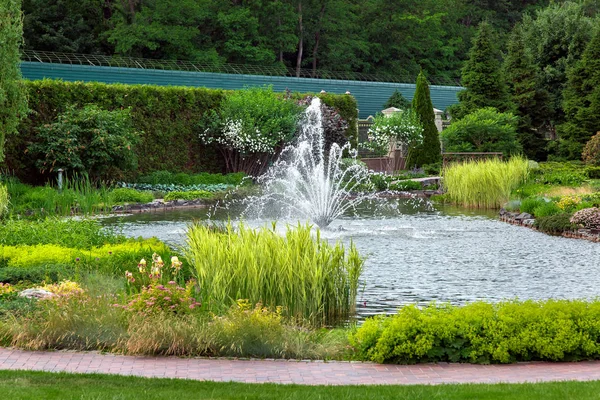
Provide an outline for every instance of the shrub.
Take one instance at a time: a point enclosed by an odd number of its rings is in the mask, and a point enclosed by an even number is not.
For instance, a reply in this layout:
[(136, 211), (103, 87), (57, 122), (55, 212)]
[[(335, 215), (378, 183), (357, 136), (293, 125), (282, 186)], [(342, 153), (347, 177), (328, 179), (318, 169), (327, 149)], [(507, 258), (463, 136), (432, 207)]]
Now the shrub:
[(301, 109), (291, 100), (281, 98), (274, 93), (271, 87), (255, 87), (233, 92), (228, 95), (221, 104), (219, 110), (209, 112), (202, 122), (203, 127), (200, 137), (201, 141), (206, 144), (217, 143), (223, 154), (228, 172), (243, 172), (257, 176), (266, 168), (268, 162), (275, 153), (278, 147), (291, 140), (296, 131)]
[(598, 166), (600, 165), (600, 130), (588, 141), (583, 150), (582, 157), (583, 161), (587, 164)]
[(129, 188), (118, 188), (110, 191), (110, 198), (113, 203), (148, 203), (154, 200), (154, 197), (151, 192), (144, 192)]
[(535, 197), (536, 198), (527, 198), (523, 200), (522, 200), (521, 204), (520, 209), (521, 212), (526, 213), (533, 214), (535, 209), (546, 204), (548, 202), (544, 199)]
[(164, 197), (164, 201), (182, 200), (186, 200), (188, 201), (200, 199), (209, 199), (213, 197), (213, 193), (206, 191), (200, 190), (195, 191), (181, 192), (178, 191), (170, 192)]
[(127, 239), (123, 236), (117, 234), (114, 230), (103, 228), (97, 220), (82, 219), (82, 220), (51, 218), (46, 219), (33, 221), (9, 219), (0, 226), (0, 245), (8, 246), (53, 244), (66, 247), (86, 249), (101, 246), (107, 244), (116, 244), (125, 242)]
[(73, 279), (76, 274), (76, 267), (72, 264), (39, 264), (28, 266), (27, 268), (19, 267), (10, 267), (6, 266), (7, 260), (0, 259), (0, 282), (4, 282), (12, 284), (28, 283), (57, 282), (67, 279)]
[(575, 210), (579, 205), (582, 201), (581, 197), (572, 195), (570, 196), (565, 196), (560, 199), (557, 204), (558, 208), (567, 213), (575, 211)]
[(100, 178), (114, 178), (115, 171), (128, 171), (137, 168), (137, 161), (133, 148), (139, 140), (139, 133), (134, 130), (129, 109), (110, 111), (101, 109), (95, 105), (88, 105), (81, 109), (70, 107), (54, 123), (40, 127), (36, 142), (29, 147), (29, 151), (38, 157), (37, 165), (42, 173), (55, 171), (60, 168), (73, 172), (84, 173), (95, 179)]
[(496, 159), (466, 162), (458, 164), (452, 164), (444, 169), (443, 176), (443, 184), (451, 201), (467, 207), (482, 208), (499, 208), (508, 201), (513, 190), (526, 180), (528, 173), (528, 161), (522, 158), (514, 157), (506, 162)]
[(392, 148), (406, 148), (410, 145), (413, 146), (421, 143), (423, 139), (423, 127), (416, 113), (409, 110), (405, 110), (388, 116), (379, 113), (375, 118), (368, 132), (368, 141), (363, 145), (368, 149), (380, 155), (387, 155)]
[(228, 184), (201, 184), (186, 186), (171, 184), (158, 184), (154, 185), (150, 184), (143, 184), (121, 184), (128, 188), (140, 191), (163, 192), (163, 193), (178, 192), (200, 191), (204, 191), (213, 193), (218, 192), (223, 192), (235, 188), (235, 186)]
[(522, 149), (517, 136), (517, 125), (518, 119), (512, 113), (501, 113), (493, 108), (482, 108), (453, 123), (441, 133), (442, 142), (444, 146), (444, 151), (449, 152), (500, 152), (506, 155), (514, 155), (520, 153)]
[(359, 359), (387, 363), (443, 362), (505, 363), (536, 360), (565, 361), (600, 358), (600, 302), (549, 300), (540, 302), (530, 301), (515, 301), (492, 304), (477, 302), (461, 307), (433, 304), (422, 310), (414, 306), (403, 307), (395, 316), (384, 316), (367, 319), (363, 325), (350, 335), (350, 341)]
[(533, 210), (533, 215), (536, 217), (545, 217), (559, 214), (563, 212), (554, 202), (544, 202), (546, 203), (540, 205)]
[(566, 213), (560, 213), (552, 216), (540, 217), (536, 218), (534, 225), (535, 228), (542, 232), (550, 234), (561, 234), (566, 231), (570, 231), (575, 229), (575, 225), (570, 221), (572, 214)]
[(145, 316), (158, 313), (172, 313), (180, 315), (190, 313), (196, 308), (202, 306), (193, 298), (193, 284), (188, 284), (186, 288), (180, 287), (175, 281), (171, 281), (165, 285), (154, 282), (143, 288), (141, 292), (133, 296), (124, 308), (129, 311), (137, 312)]
[(586, 228), (593, 229), (600, 229), (600, 208), (588, 208), (579, 211), (575, 213), (571, 219), (571, 223), (582, 226)]
[(318, 229), (313, 239), (310, 226), (287, 227), (284, 237), (275, 232), (275, 224), (271, 230), (265, 227), (255, 230), (240, 224), (236, 232), (230, 223), (224, 230), (217, 231), (208, 226), (195, 224), (188, 231), (186, 257), (196, 270), (203, 304), (210, 309), (228, 308), (234, 299), (243, 298), (254, 304), (261, 302), (268, 307), (282, 306), (285, 313), (294, 318), (305, 319), (316, 325), (328, 325), (343, 320), (353, 313), (363, 261), (352, 243), (347, 253), (341, 242), (331, 245), (321, 238)]
[(67, 298), (80, 296), (84, 294), (84, 290), (78, 283), (67, 280), (62, 280), (60, 283), (46, 284), (40, 288), (47, 291), (48, 291), (60, 297)]

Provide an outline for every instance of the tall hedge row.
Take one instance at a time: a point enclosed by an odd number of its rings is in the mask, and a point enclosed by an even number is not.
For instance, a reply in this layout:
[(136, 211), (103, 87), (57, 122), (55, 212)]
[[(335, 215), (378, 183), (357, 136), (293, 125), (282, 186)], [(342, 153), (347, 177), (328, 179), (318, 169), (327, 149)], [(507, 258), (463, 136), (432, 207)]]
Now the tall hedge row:
[[(142, 132), (142, 140), (135, 150), (137, 154), (139, 166), (137, 174), (144, 174), (157, 170), (167, 170), (173, 172), (223, 172), (224, 164), (217, 147), (203, 145), (198, 138), (198, 121), (208, 110), (217, 108), (228, 92), (224, 90), (186, 87), (70, 82), (55, 80), (26, 81), (28, 91), (30, 114), (19, 126), (19, 134), (10, 136), (6, 144), (6, 158), (1, 167), (10, 170), (22, 179), (31, 182), (41, 182), (49, 177), (40, 174), (35, 167), (35, 161), (27, 152), (27, 146), (36, 140), (37, 127), (51, 123), (72, 104), (78, 107), (93, 103), (107, 110), (130, 107), (135, 128)], [(355, 137), (357, 115), (355, 99), (351, 96), (326, 94), (321, 96), (323, 102), (338, 109), (340, 113), (350, 124), (348, 137)]]

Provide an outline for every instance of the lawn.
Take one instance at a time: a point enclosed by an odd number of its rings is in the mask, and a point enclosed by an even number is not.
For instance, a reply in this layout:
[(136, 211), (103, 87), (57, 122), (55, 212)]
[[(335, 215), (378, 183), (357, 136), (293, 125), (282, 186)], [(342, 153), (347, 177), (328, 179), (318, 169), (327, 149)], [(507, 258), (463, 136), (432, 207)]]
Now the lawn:
[(561, 399), (597, 399), (600, 391), (600, 382), (565, 382), (530, 384), (485, 384), (422, 386), (311, 386), (259, 384), (222, 383), (166, 379), (154, 379), (108, 375), (52, 373), (24, 371), (0, 371), (0, 391), (5, 399), (117, 399), (121, 400), (134, 399), (216, 399), (300, 399), (304, 400), (321, 399), (408, 399), (412, 400), (427, 399), (462, 400), (467, 399), (490, 400), (501, 399), (522, 400), (542, 399), (546, 400)]

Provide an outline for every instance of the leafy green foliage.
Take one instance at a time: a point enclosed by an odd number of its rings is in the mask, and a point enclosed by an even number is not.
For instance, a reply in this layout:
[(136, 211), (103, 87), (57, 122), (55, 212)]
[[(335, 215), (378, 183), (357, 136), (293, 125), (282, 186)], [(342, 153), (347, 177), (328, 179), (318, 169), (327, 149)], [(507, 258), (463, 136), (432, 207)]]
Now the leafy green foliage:
[(492, 304), (477, 302), (461, 307), (433, 304), (424, 309), (419, 309), (415, 306), (405, 306), (395, 316), (370, 318), (355, 332), (349, 337), (359, 359), (378, 362), (397, 363), (436, 362), (509, 363), (517, 361), (545, 360), (552, 361), (568, 361), (600, 358), (600, 347), (598, 343), (600, 336), (600, 302), (549, 300), (540, 302), (530, 301), (521, 302), (515, 301)]
[(522, 151), (522, 147), (517, 138), (517, 117), (510, 113), (501, 113), (493, 108), (481, 108), (453, 123), (446, 129), (441, 134), (442, 141), (446, 152), (501, 152), (505, 156), (518, 154)]
[(209, 199), (213, 197), (213, 193), (207, 191), (199, 190), (192, 191), (188, 191), (182, 192), (177, 191), (169, 192), (164, 198), (165, 201), (180, 200), (186, 200)]
[(40, 127), (36, 142), (29, 147), (30, 152), (38, 156), (37, 165), (42, 173), (46, 172), (51, 173), (59, 169), (64, 169), (70, 172), (87, 174), (94, 179), (103, 178), (111, 178), (111, 172), (133, 170), (137, 165), (137, 161), (132, 149), (139, 139), (139, 135), (132, 127), (129, 109), (111, 111), (103, 110), (93, 104), (80, 109), (70, 108), (64, 113), (60, 115), (55, 123)]
[(281, 146), (291, 140), (296, 132), (301, 109), (290, 99), (284, 99), (274, 93), (271, 87), (252, 87), (229, 94), (220, 105), (218, 111), (214, 110), (206, 116), (202, 122), (203, 130), (200, 135), (201, 140), (206, 144), (218, 143), (222, 149), (228, 172), (243, 172), (253, 175), (258, 175), (266, 168), (267, 163)]
[(178, 315), (187, 314), (202, 306), (193, 299), (193, 284), (189, 285), (185, 288), (178, 286), (174, 280), (165, 285), (154, 282), (147, 286), (143, 287), (140, 293), (135, 294), (124, 308), (129, 311), (136, 312), (144, 316), (159, 313), (173, 313)]
[(559, 214), (563, 212), (557, 205), (556, 203), (552, 202), (545, 202), (539, 205), (533, 209), (533, 214), (536, 218), (543, 217), (547, 217)]
[(1, 0), (0, 5), (0, 43), (2, 43), (2, 50), (0, 54), (0, 161), (4, 160), (5, 135), (13, 135), (17, 133), (20, 119), (24, 117), (27, 112), (27, 94), (21, 79), (20, 65), (20, 47), (22, 43), (23, 23), (20, 0)]
[(460, 119), (466, 115), (470, 114), (481, 108), (492, 107), (502, 112), (508, 111), (510, 107), (506, 86), (503, 79), (498, 56), (498, 50), (495, 44), (495, 32), (489, 23), (483, 21), (479, 26), (478, 31), (469, 54), (469, 58), (465, 64), (462, 73), (462, 84), (466, 89), (458, 94), (460, 104), (451, 111), (453, 118)]
[(539, 207), (544, 206), (548, 201), (542, 198), (534, 197), (528, 197), (530, 198), (523, 199), (520, 204), (520, 211), (524, 213), (532, 214), (533, 215), (534, 214), (534, 210), (538, 208)]
[(202, 191), (211, 193), (228, 191), (235, 188), (235, 186), (227, 184), (199, 184), (186, 186), (173, 184), (145, 184), (141, 183), (139, 184), (122, 184), (126, 187), (140, 191), (149, 191), (161, 193), (179, 192), (180, 193), (194, 191)]
[(413, 181), (409, 180), (407, 181), (400, 181), (389, 185), (389, 190), (396, 191), (421, 190), (423, 187), (421, 183), (417, 181)]
[(213, 174), (209, 173), (191, 174), (180, 173), (178, 174), (174, 174), (168, 171), (155, 171), (153, 173), (139, 177), (137, 183), (157, 185), (159, 184), (188, 186), (195, 185), (216, 185), (220, 184), (237, 186), (242, 183), (243, 179), (247, 176), (243, 172), (227, 174)]
[(118, 188), (110, 191), (110, 196), (112, 203), (148, 203), (155, 199), (151, 192), (144, 192), (129, 188)]
[(561, 213), (559, 214), (536, 218), (534, 225), (536, 229), (542, 232), (550, 234), (561, 234), (566, 231), (570, 231), (575, 229), (575, 225), (570, 221), (572, 214), (566, 213)]
[(242, 225), (235, 229), (229, 223), (224, 230), (216, 231), (209, 226), (196, 224), (188, 230), (186, 258), (196, 271), (199, 285), (202, 289), (202, 304), (210, 310), (217, 310), (229, 307), (235, 299), (247, 299), (252, 303), (262, 302), (267, 307), (282, 306), (286, 315), (301, 320), (306, 320), (317, 326), (334, 324), (341, 321), (354, 311), (358, 287), (358, 280), (362, 271), (363, 260), (352, 243), (347, 251), (341, 243), (331, 245), (319, 236), (313, 239), (310, 226), (288, 227), (284, 236), (266, 227), (255, 230)]
[(412, 109), (418, 116), (423, 128), (423, 140), (409, 149), (406, 165), (409, 167), (419, 167), (425, 164), (435, 163), (441, 161), (441, 148), (439, 136), (435, 122), (435, 117), (431, 100), (429, 86), (429, 82), (422, 71), (418, 77), (414, 97), (412, 103)]
[(423, 128), (418, 115), (410, 110), (405, 110), (387, 116), (383, 114), (378, 114), (374, 119), (368, 133), (368, 139), (370, 140), (362, 145), (377, 154), (386, 155), (394, 148), (407, 148), (407, 146), (414, 146), (423, 142)]

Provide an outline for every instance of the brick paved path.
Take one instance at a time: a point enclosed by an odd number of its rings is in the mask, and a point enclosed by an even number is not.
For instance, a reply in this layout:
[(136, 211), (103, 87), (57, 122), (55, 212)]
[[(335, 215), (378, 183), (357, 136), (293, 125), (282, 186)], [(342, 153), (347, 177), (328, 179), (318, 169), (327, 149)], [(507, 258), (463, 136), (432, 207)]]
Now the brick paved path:
[(336, 385), (349, 384), (412, 384), (524, 382), (567, 380), (600, 380), (600, 362), (558, 363), (523, 363), (507, 365), (427, 364), (404, 366), (363, 363), (254, 360), (197, 359), (168, 357), (139, 357), (77, 352), (33, 352), (0, 348), (0, 370), (34, 370), (55, 372), (104, 373), (150, 377), (162, 377), (217, 381), (231, 381), (253, 383), (283, 383)]

